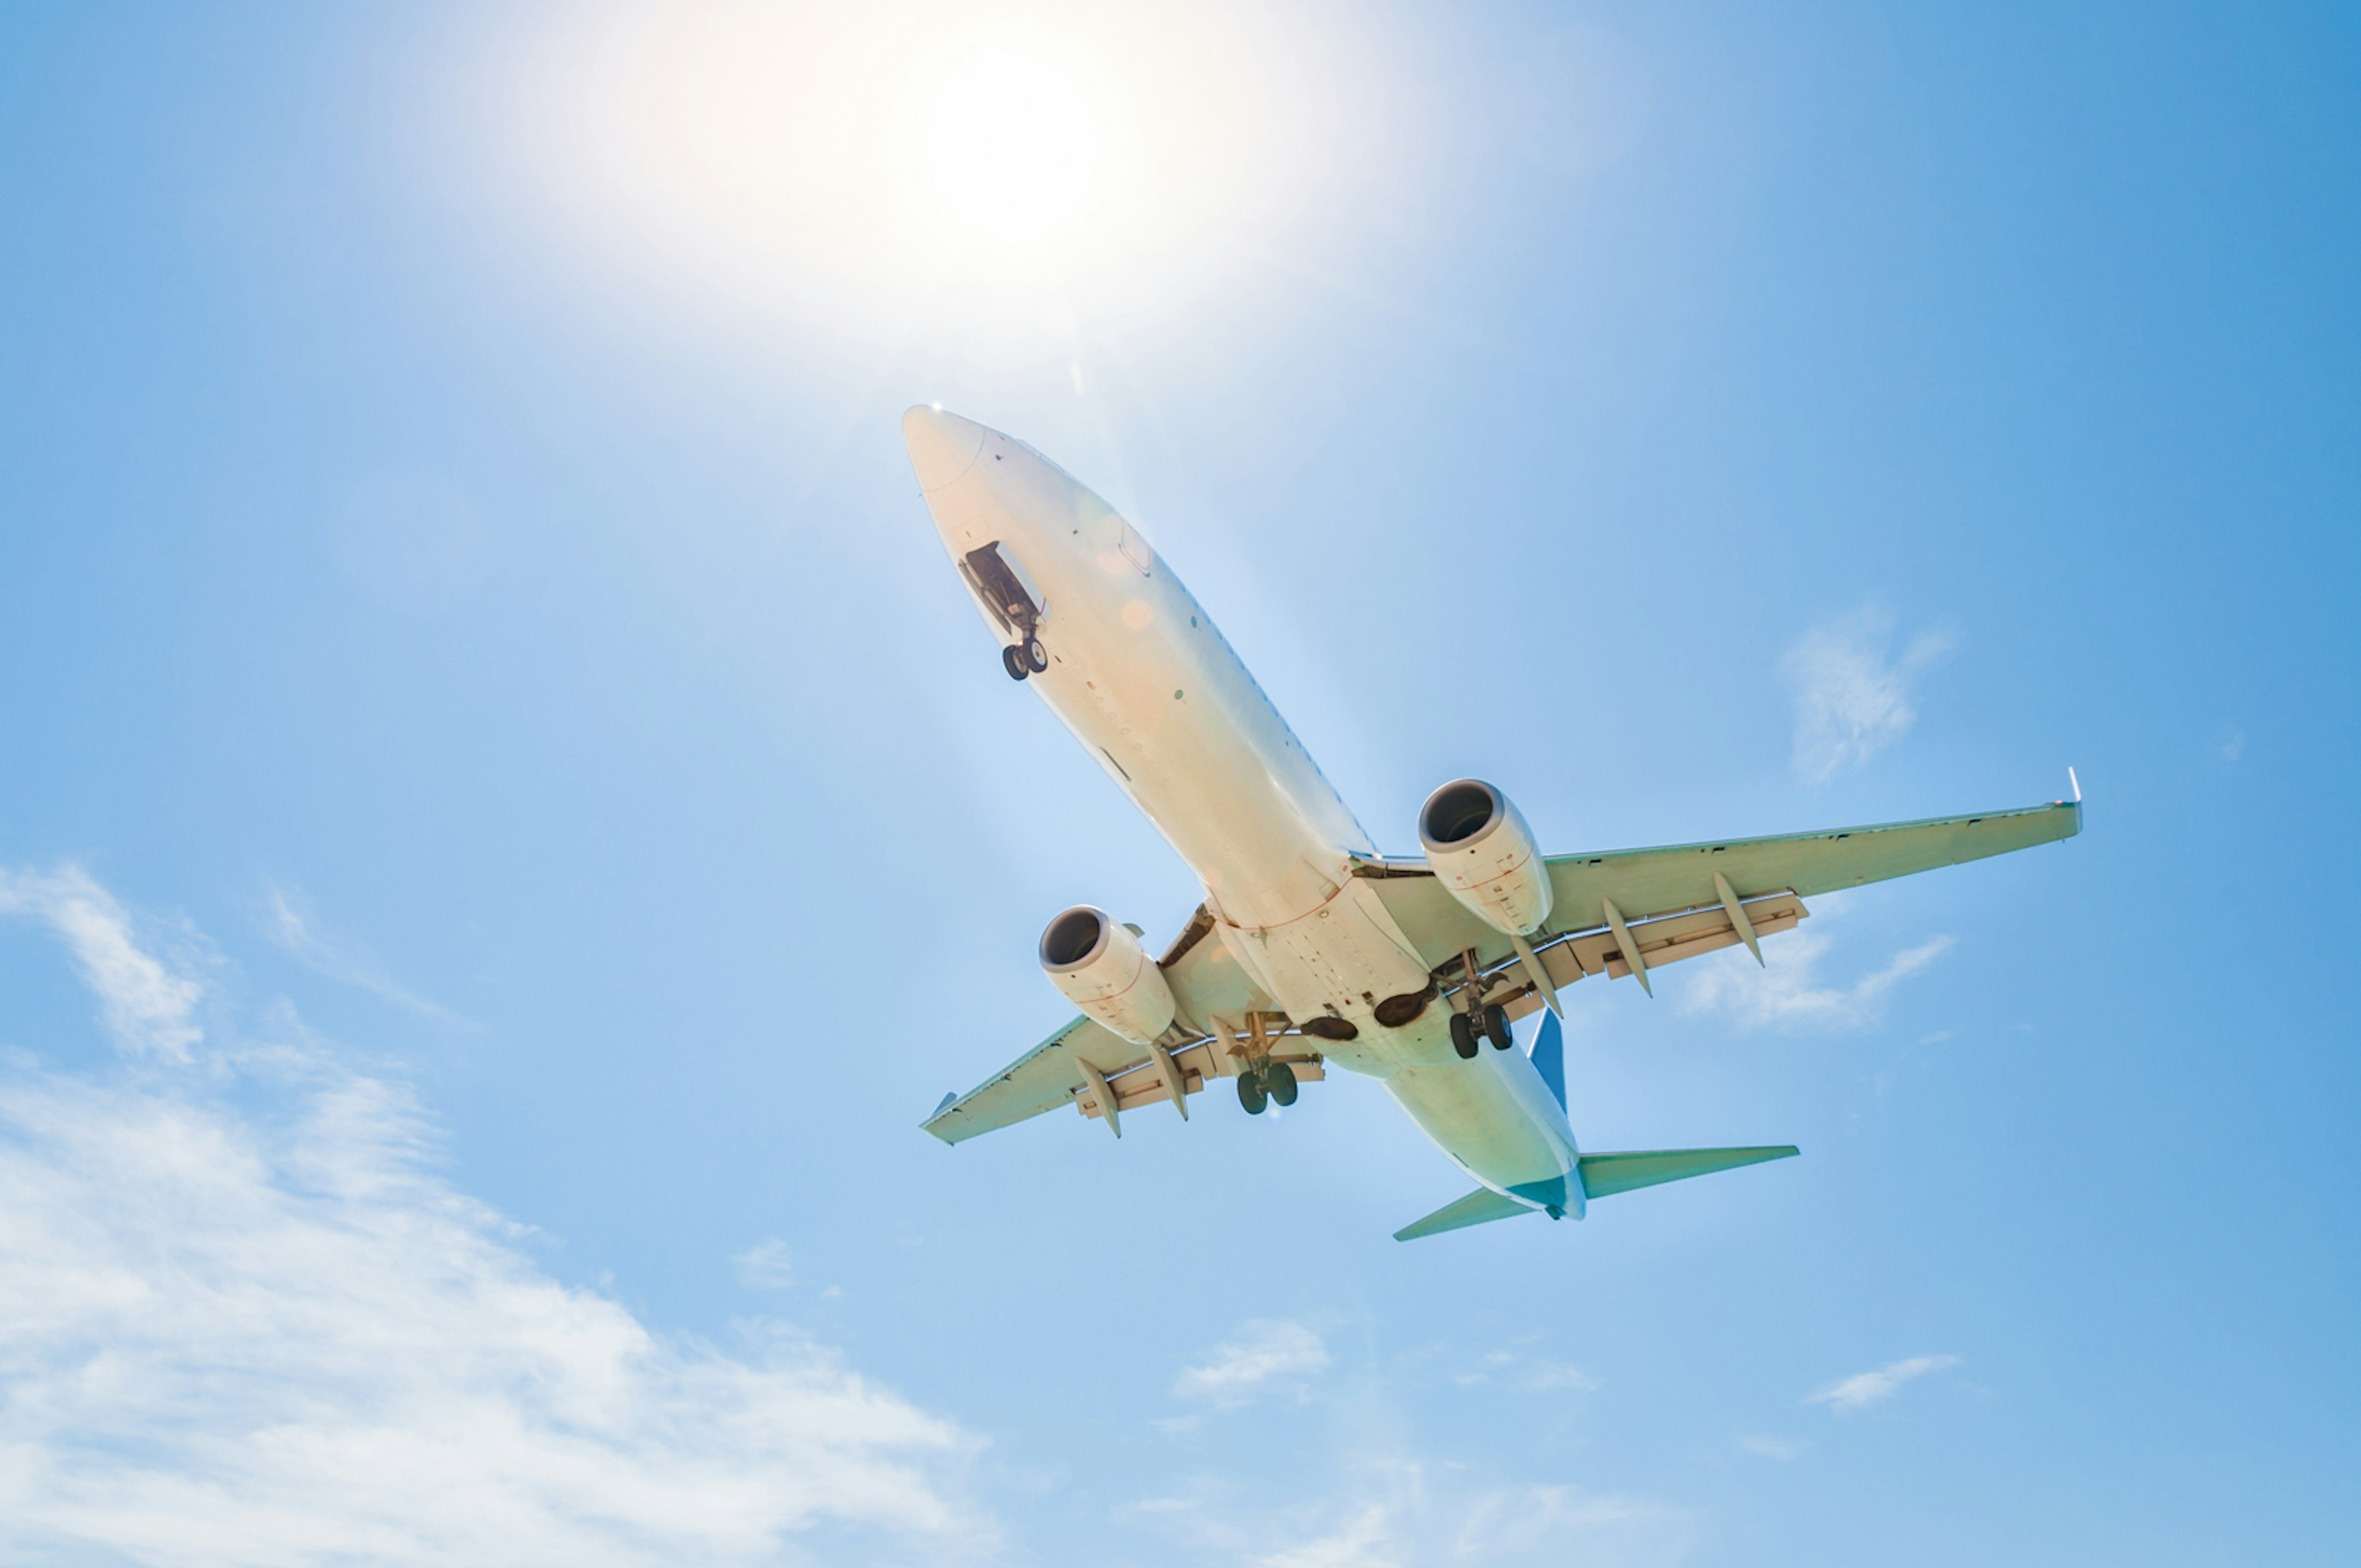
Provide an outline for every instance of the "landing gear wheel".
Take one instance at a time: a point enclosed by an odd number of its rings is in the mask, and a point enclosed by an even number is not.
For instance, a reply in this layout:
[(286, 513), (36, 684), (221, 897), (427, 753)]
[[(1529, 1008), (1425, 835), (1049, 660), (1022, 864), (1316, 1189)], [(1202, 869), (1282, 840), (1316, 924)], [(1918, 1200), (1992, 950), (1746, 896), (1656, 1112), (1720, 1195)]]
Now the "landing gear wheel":
[(1452, 1044), (1457, 1056), (1463, 1059), (1472, 1059), (1477, 1057), (1480, 1048), (1475, 1034), (1474, 1026), (1468, 1014), (1455, 1012), (1449, 1017), (1449, 1031)]
[(1496, 1048), (1507, 1051), (1513, 1044), (1513, 1036), (1508, 1016), (1502, 1005), (1495, 1003), (1484, 1007), (1483, 1017), (1485, 1033)]
[(1032, 671), (1027, 662), (1024, 651), (1016, 645), (1005, 645), (1003, 652), (1004, 668), (1012, 680), (1025, 681)]
[(1269, 1100), (1282, 1107), (1291, 1107), (1297, 1101), (1299, 1086), (1290, 1065), (1285, 1062), (1273, 1061), (1264, 1069), (1263, 1080)]
[(1265, 1109), (1268, 1100), (1260, 1071), (1248, 1067), (1240, 1072), (1235, 1081), (1239, 1102), (1248, 1115), (1259, 1115)]
[(1021, 656), (1027, 670), (1035, 674), (1045, 672), (1049, 666), (1049, 655), (1038, 637), (1028, 637), (1022, 649)]

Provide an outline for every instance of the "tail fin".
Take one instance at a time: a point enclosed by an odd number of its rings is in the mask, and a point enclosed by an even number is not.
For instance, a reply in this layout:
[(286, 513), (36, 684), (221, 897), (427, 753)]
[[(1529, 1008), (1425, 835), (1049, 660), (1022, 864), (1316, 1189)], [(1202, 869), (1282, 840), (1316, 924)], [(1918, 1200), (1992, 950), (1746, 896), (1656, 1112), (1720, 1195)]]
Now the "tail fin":
[(1799, 1155), (1795, 1145), (1706, 1149), (1651, 1151), (1584, 1155), (1579, 1157), (1580, 1177), (1586, 1195), (1593, 1200), (1633, 1190)]
[(1531, 1051), (1531, 1061), (1563, 1110), (1566, 1103), (1562, 1032), (1557, 1015), (1545, 1011)]

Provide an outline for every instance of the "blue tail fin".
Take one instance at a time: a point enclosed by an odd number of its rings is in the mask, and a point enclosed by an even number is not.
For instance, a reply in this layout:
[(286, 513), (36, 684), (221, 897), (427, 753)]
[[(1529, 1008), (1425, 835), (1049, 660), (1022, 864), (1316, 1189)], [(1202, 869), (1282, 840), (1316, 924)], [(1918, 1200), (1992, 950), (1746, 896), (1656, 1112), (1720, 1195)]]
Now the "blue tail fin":
[(1561, 1025), (1555, 1014), (1544, 1013), (1530, 1055), (1532, 1064), (1563, 1110), (1566, 1102)]

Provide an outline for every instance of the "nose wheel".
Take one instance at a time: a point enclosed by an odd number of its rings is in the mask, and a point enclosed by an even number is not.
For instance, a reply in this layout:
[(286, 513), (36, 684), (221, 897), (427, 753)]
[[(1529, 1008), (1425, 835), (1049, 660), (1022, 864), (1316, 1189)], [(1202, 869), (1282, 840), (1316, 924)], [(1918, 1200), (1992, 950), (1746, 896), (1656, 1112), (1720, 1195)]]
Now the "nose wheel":
[(1023, 681), (1032, 674), (1047, 671), (1049, 658), (1038, 637), (1028, 635), (1023, 643), (1004, 645), (1003, 661), (1005, 670), (1013, 680)]
[(1449, 1017), (1449, 1031), (1452, 1044), (1457, 1056), (1463, 1059), (1475, 1059), (1480, 1048), (1470, 1014), (1454, 1011)]

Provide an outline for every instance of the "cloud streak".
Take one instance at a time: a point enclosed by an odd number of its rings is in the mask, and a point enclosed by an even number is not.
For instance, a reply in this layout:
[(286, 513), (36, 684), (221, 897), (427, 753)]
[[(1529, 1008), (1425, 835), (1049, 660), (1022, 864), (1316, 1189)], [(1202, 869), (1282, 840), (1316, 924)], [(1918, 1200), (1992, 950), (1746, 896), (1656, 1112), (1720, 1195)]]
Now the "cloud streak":
[(104, 1022), (118, 1048), (131, 1055), (185, 1061), (204, 1036), (194, 1018), (204, 990), (199, 981), (169, 968), (135, 940), (131, 918), (113, 896), (80, 869), (70, 865), (50, 873), (0, 870), (0, 914), (27, 915), (49, 926), (66, 944), (82, 978), (98, 1002)]
[(1750, 956), (1736, 950), (1704, 962), (1683, 996), (1681, 1005), (1686, 1012), (1719, 1012), (1744, 1028), (1861, 1027), (1878, 1021), (1893, 990), (1931, 965), (1954, 945), (1954, 938), (1943, 934), (1899, 952), (1880, 968), (1844, 987), (1815, 983), (1817, 966), (1828, 950), (1830, 939), (1816, 932), (1800, 929), (1766, 947), (1767, 967), (1758, 968)]
[[(356, 1072), (313, 1045), (300, 1042), (196, 1063), (199, 1070), (106, 1079), (0, 1066), (0, 1557), (91, 1552), (170, 1565), (560, 1561), (594, 1564), (773, 1561), (798, 1532), (858, 1530), (876, 1539), (858, 1555), (941, 1560), (992, 1535), (955, 1497), (954, 1473), (975, 1444), (786, 1325), (754, 1325), (730, 1349), (654, 1333), (612, 1299), (550, 1277), (509, 1223), (438, 1174), (434, 1124), (401, 1085)], [(0, 906), (38, 916), (64, 934), (127, 1057), (191, 1054), (203, 985), (141, 947), (119, 905), (81, 872), (0, 880)], [(235, 1078), (235, 1099), (204, 1087)]]
[(1927, 630), (1913, 639), (1897, 662), (1890, 658), (1893, 617), (1871, 608), (1811, 630), (1784, 654), (1780, 672), (1794, 695), (1793, 766), (1807, 781), (1819, 784), (1861, 763), (1908, 731), (1916, 718), (1914, 689), (1920, 677), (1951, 650), (1952, 638), (1941, 630)]
[(1894, 1362), (1882, 1367), (1843, 1378), (1806, 1397), (1806, 1404), (1825, 1404), (1839, 1414), (1850, 1413), (1881, 1403), (1894, 1397), (1904, 1386), (1921, 1377), (1959, 1365), (1961, 1358), (1954, 1354), (1919, 1355)]
[(267, 938), (323, 977), (360, 989), (399, 1006), (441, 1023), (475, 1028), (472, 1022), (399, 984), (374, 954), (359, 945), (326, 933), (301, 893), (271, 883), (265, 886), (262, 928)]
[(1246, 1402), (1265, 1384), (1277, 1377), (1313, 1374), (1326, 1367), (1330, 1358), (1321, 1336), (1299, 1322), (1258, 1319), (1243, 1324), (1235, 1336), (1215, 1346), (1204, 1362), (1183, 1369), (1175, 1380), (1174, 1394), (1183, 1398), (1205, 1399), (1224, 1407)]

